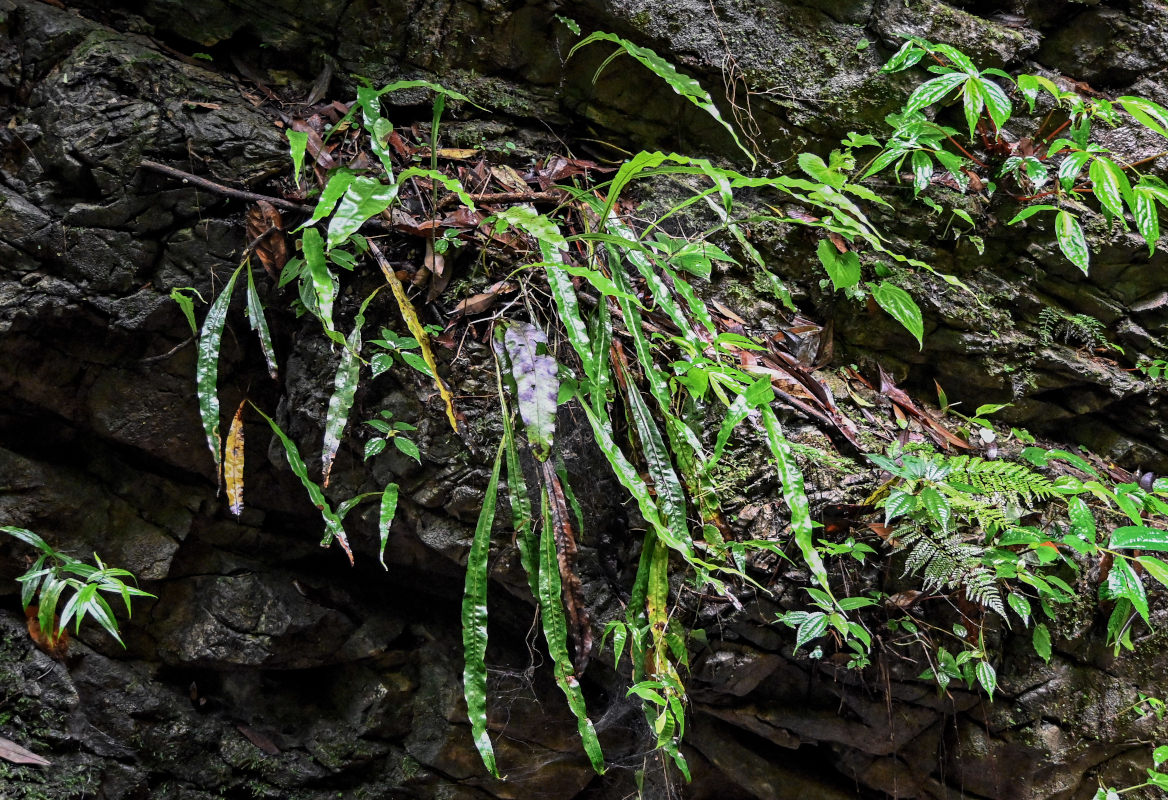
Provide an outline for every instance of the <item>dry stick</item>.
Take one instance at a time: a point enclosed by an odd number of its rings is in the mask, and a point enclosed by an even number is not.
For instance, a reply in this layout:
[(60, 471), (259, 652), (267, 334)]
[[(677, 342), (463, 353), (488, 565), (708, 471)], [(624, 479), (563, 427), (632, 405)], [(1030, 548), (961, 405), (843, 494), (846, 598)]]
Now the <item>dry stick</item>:
[(287, 210), (311, 213), (312, 207), (295, 202), (244, 190), (232, 188), (160, 163), (149, 160), (141, 160), (140, 166), (184, 181), (211, 192), (229, 197), (256, 202), (262, 201)]
[[(558, 191), (549, 191), (545, 192), (510, 192), (473, 194), (469, 195), (474, 201), (487, 204), (509, 202), (545, 202), (558, 203), (564, 200), (565, 193)], [(442, 199), (438, 204), (437, 209), (442, 210), (455, 206), (458, 202), (457, 194), (451, 193)]]

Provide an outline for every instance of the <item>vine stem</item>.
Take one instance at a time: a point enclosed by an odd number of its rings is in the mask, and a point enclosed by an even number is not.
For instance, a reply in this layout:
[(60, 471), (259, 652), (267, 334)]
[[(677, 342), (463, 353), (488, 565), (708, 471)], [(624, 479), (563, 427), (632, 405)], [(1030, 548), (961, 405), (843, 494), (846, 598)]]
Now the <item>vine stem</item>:
[(268, 202), (275, 206), (288, 210), (311, 213), (312, 208), (292, 201), (226, 186), (196, 175), (150, 160), (142, 160), (138, 166), (148, 169), (182, 180), (195, 186), (217, 194), (229, 197), (256, 202), (263, 201)]

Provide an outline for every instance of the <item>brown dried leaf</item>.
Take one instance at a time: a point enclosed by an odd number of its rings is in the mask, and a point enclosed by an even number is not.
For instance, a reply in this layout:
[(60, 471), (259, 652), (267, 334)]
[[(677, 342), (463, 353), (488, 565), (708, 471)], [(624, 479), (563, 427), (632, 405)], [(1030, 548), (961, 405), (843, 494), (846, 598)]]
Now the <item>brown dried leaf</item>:
[(23, 764), (28, 764), (40, 766), (49, 766), (51, 762), (37, 755), (6, 738), (0, 736), (0, 757), (12, 763)]
[[(69, 636), (67, 630), (62, 630), (58, 633), (51, 630), (46, 633), (41, 627), (38, 619), (39, 607), (35, 605), (29, 605), (25, 610), (28, 631), (31, 639), (38, 649), (45, 653), (55, 660), (62, 661), (67, 653), (69, 641)], [(59, 623), (59, 617), (54, 615), (53, 623), (55, 628)]]
[(499, 165), (491, 168), (491, 176), (507, 191), (525, 193), (530, 191), (530, 189), (525, 181), (516, 173), (514, 169), (506, 165)]
[(549, 500), (560, 575), (568, 620), (573, 635), (574, 651), (573, 665), (578, 673), (583, 673), (590, 657), (592, 643), (591, 625), (582, 591), (582, 584), (574, 569), (577, 547), (567, 500), (552, 460), (541, 462), (542, 477)]
[(249, 208), (246, 217), (246, 229), (249, 242), (257, 242), (254, 251), (268, 275), (274, 280), (278, 280), (279, 275), (289, 256), (283, 228), (282, 217), (278, 210), (268, 201), (259, 201)]
[(225, 456), (223, 465), (228, 503), (231, 513), (237, 517), (241, 515), (243, 509), (244, 467), (244, 434), (242, 420), (242, 415), (246, 398), (240, 405), (231, 423), (227, 439)]
[(238, 731), (254, 745), (268, 755), (279, 755), (281, 752), (280, 748), (268, 737), (260, 733), (241, 723), (237, 723), (236, 727)]

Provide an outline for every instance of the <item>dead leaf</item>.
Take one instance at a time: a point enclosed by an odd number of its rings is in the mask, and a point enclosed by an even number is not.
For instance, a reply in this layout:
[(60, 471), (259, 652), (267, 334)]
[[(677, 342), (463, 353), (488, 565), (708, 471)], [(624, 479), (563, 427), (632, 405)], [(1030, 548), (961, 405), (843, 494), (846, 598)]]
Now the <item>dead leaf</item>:
[(264, 269), (274, 281), (278, 281), (279, 275), (288, 258), (288, 250), (283, 228), (282, 217), (277, 209), (268, 201), (259, 201), (248, 209), (246, 220), (246, 227), (248, 240), (255, 243), (254, 251)]
[(281, 752), (280, 748), (268, 737), (241, 723), (236, 723), (237, 730), (255, 746), (268, 755), (279, 755)]
[(712, 304), (717, 311), (724, 316), (742, 326), (746, 326), (748, 324), (742, 318), (717, 300), (711, 300)]
[(201, 108), (209, 110), (217, 110), (221, 108), (221, 105), (216, 103), (206, 102), (184, 99), (181, 102), (184, 107), (197, 108)]
[(223, 465), (228, 503), (231, 513), (238, 518), (243, 511), (244, 465), (244, 434), (242, 420), (242, 415), (246, 399), (241, 402), (229, 428)]
[[(480, 151), (476, 149), (462, 148), (439, 148), (436, 155), (440, 158), (454, 160), (468, 160), (477, 156)], [(418, 150), (417, 154), (427, 159), (430, 155), (430, 149), (426, 147)]]
[(515, 283), (508, 281), (501, 281), (489, 287), (483, 292), (461, 301), (457, 304), (451, 313), (451, 318), (481, 314), (493, 307), (498, 301), (501, 295), (513, 292), (518, 288)]
[(499, 165), (491, 168), (491, 175), (506, 191), (523, 193), (530, 192), (530, 189), (525, 181), (516, 173), (514, 169), (507, 165)]
[(592, 647), (591, 624), (583, 594), (581, 581), (574, 569), (577, 550), (575, 535), (565, 493), (554, 466), (554, 459), (540, 463), (542, 478), (550, 508), (563, 594), (569, 625), (573, 635), (574, 651), (573, 665), (579, 675), (586, 669)]
[(21, 764), (28, 764), (40, 766), (50, 766), (51, 762), (37, 755), (6, 738), (0, 736), (0, 757), (12, 763)]
[[(25, 608), (28, 631), (31, 639), (38, 649), (45, 653), (55, 660), (62, 661), (67, 653), (69, 638), (67, 630), (62, 630), (58, 633), (52, 631), (45, 632), (41, 627), (38, 620), (39, 606), (31, 605)], [(59, 622), (59, 618), (54, 614), (53, 623), (55, 628)]]
[(828, 238), (840, 253), (844, 253), (848, 252), (849, 248), (845, 239), (840, 234), (829, 231), (827, 234)]

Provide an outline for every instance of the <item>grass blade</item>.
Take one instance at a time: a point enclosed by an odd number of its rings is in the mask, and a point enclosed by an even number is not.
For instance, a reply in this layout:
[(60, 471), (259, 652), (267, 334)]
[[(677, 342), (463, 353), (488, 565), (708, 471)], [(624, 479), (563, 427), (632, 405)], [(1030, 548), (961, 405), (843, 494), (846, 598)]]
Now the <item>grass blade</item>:
[(561, 599), (561, 584), (549, 498), (546, 489), (540, 493), (543, 525), (540, 544), (539, 597), (544, 634), (553, 663), (555, 680), (567, 698), (570, 709), (577, 720), (578, 731), (593, 768), (599, 775), (605, 772), (604, 759), (594, 727), (588, 717), (580, 685), (575, 675), (567, 647), (567, 626)]
[(205, 319), (199, 336), (196, 373), (198, 405), (208, 445), (212, 453), (215, 466), (217, 483), (222, 487), (222, 443), (219, 427), (219, 414), (220, 406), (217, 391), (218, 361), (223, 331), (235, 283), (244, 265), (240, 265), (232, 275), (227, 284), (212, 304)]
[(277, 379), (278, 373), (274, 348), (269, 327), (265, 318), (262, 304), (257, 292), (249, 260), (245, 268), (247, 273), (247, 310), (249, 322), (253, 330), (257, 333), (269, 372), (272, 379)]
[(462, 630), (464, 657), (464, 692), (475, 745), (486, 767), (495, 777), (499, 777), (493, 747), (487, 731), (486, 700), (487, 678), (485, 655), (488, 638), (487, 624), (488, 618), (487, 595), (489, 543), (495, 517), (500, 471), (506, 449), (501, 442), (486, 491), (467, 562), (462, 610)]
[(286, 458), (292, 471), (300, 480), (307, 492), (310, 500), (320, 511), (326, 527), (326, 534), (322, 541), (322, 547), (328, 547), (333, 538), (337, 539), (352, 565), (354, 560), (341, 519), (333, 510), (321, 488), (309, 478), (307, 468), (294, 442), (288, 437), (274, 420), (252, 403), (252, 406), (268, 424), (283, 446)]
[(400, 310), (410, 332), (418, 343), (424, 360), (428, 367), (446, 407), (447, 417), (454, 431), (458, 433), (458, 426), (453, 404), (453, 396), (440, 377), (430, 344), (429, 336), (420, 321), (402, 285), (395, 272), (376, 244), (370, 241), (369, 246), (387, 282), (390, 286)]

